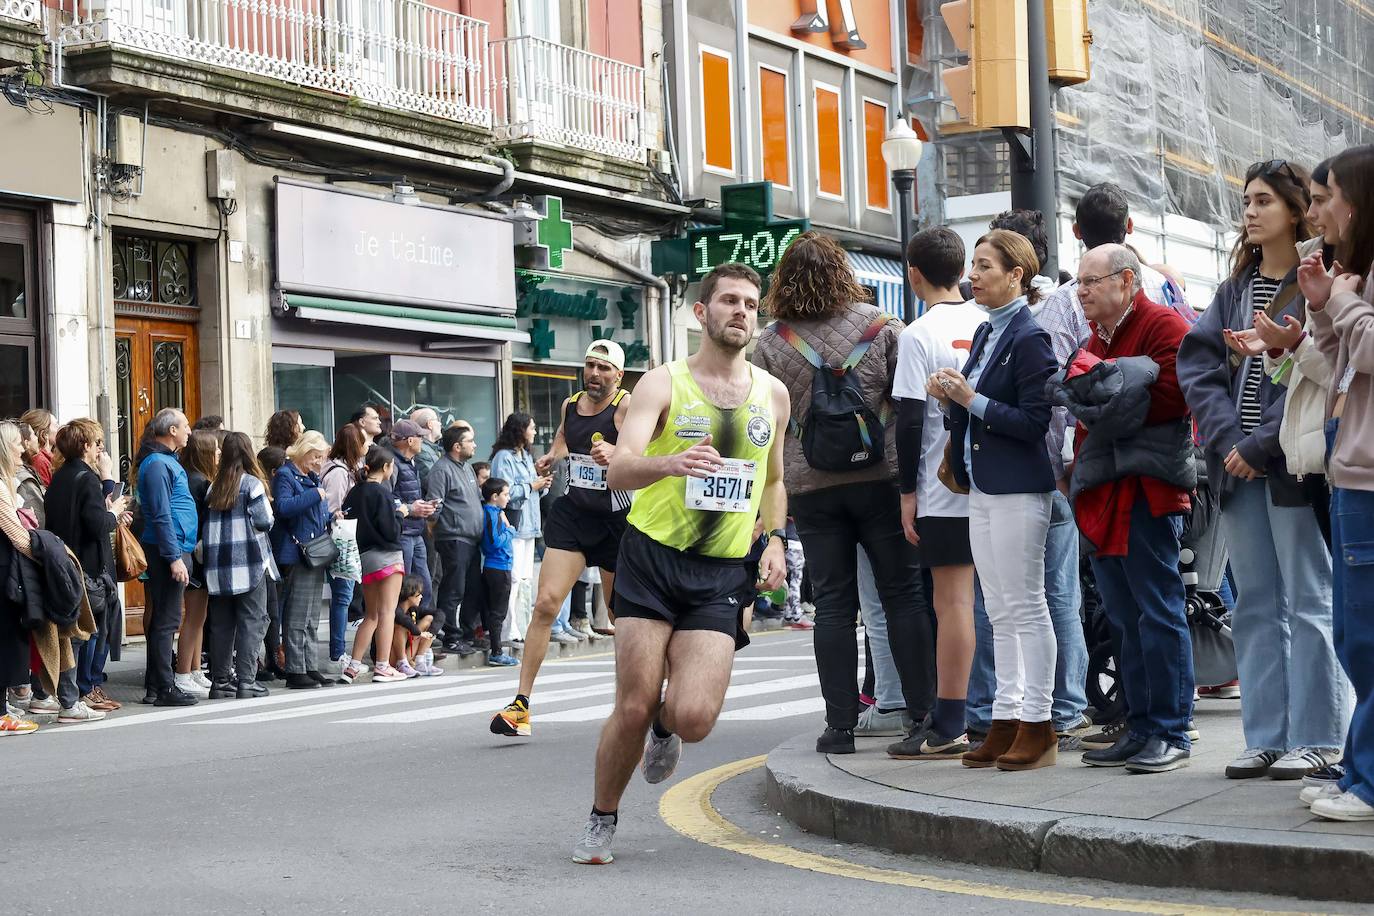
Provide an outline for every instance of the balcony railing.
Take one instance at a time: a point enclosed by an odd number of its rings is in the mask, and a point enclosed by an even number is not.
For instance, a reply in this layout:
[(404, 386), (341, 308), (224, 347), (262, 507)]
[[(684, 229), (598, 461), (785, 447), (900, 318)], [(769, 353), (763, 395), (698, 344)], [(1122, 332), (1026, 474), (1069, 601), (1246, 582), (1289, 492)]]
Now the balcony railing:
[(5, 18), (33, 24), (41, 24), (42, 20), (41, 16), (42, 6), (41, 0), (0, 0), (0, 18)]
[(536, 37), (520, 36), (491, 42), (494, 125), (499, 137), (506, 140), (536, 139), (634, 161), (643, 161), (647, 126), (644, 105), (644, 69)]
[(487, 23), (412, 0), (64, 0), (64, 25), (59, 42), (68, 46), (107, 43), (277, 79), (370, 102), (485, 127), (491, 127), (490, 85), (484, 64), (487, 58)]

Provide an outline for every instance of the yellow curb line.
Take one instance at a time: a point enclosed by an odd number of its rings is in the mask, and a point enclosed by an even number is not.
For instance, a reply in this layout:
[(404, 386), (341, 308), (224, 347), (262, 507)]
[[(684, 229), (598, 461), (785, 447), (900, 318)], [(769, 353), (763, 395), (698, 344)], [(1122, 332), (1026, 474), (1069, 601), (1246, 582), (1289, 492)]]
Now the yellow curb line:
[[(1299, 916), (1282, 911), (1213, 907), (1185, 903), (1109, 897), (1027, 889), (925, 875), (863, 865), (755, 838), (724, 819), (712, 806), (712, 796), (721, 783), (764, 766), (766, 755), (733, 762), (685, 779), (663, 794), (659, 807), (660, 816), (667, 825), (680, 834), (703, 844), (770, 862), (833, 876), (973, 897), (1109, 911), (1178, 916), (1198, 916), (1214, 914), (1228, 916)], [(1167, 894), (1178, 890), (1161, 889)]]

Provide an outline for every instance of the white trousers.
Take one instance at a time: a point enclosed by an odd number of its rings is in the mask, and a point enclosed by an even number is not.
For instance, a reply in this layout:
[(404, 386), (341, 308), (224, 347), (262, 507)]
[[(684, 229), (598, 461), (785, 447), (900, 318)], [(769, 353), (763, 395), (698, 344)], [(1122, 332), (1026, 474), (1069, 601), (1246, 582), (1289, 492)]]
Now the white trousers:
[(523, 640), (532, 615), (534, 590), (533, 581), (534, 572), (535, 538), (514, 537), (512, 541), (512, 554), (511, 587), (506, 620), (506, 627), (509, 638)]
[(996, 674), (996, 693), (993, 708), (993, 719), (1044, 722), (1051, 718), (1056, 662), (1056, 644), (1044, 588), (1046, 539), (1051, 517), (1052, 495), (1048, 493), (991, 495), (973, 489), (969, 501), (970, 536), (972, 551), (993, 635), (993, 652)]

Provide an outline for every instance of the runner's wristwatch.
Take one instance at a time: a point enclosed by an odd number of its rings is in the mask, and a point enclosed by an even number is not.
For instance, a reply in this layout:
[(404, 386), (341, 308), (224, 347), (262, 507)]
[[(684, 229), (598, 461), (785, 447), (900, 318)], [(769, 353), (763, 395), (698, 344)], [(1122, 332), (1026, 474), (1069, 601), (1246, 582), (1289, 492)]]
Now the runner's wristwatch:
[(767, 535), (769, 539), (776, 537), (783, 541), (785, 546), (787, 539), (787, 537), (785, 529), (773, 529), (768, 531)]

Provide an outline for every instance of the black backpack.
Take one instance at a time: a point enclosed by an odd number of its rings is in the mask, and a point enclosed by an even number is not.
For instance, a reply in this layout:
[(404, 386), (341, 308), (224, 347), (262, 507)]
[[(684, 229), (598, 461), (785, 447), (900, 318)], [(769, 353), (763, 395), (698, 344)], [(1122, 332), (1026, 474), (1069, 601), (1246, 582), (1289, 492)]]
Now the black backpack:
[(779, 321), (776, 332), (814, 367), (811, 400), (805, 421), (799, 424), (794, 417), (789, 426), (789, 431), (800, 439), (804, 456), (811, 467), (817, 470), (837, 472), (858, 470), (870, 467), (883, 460), (885, 455), (884, 422), (879, 413), (865, 401), (860, 381), (853, 371), (891, 316), (881, 314), (867, 329), (845, 361), (837, 369), (825, 363), (815, 349), (792, 328)]

